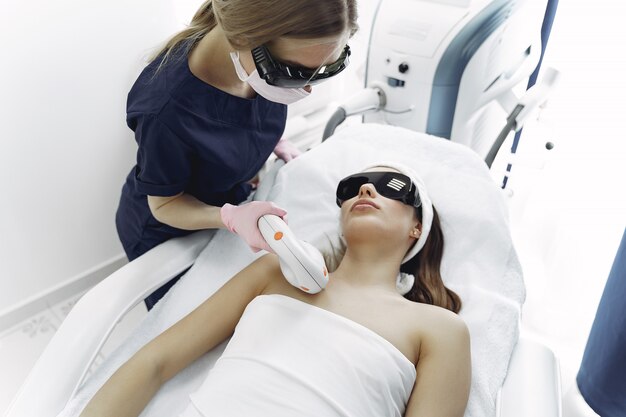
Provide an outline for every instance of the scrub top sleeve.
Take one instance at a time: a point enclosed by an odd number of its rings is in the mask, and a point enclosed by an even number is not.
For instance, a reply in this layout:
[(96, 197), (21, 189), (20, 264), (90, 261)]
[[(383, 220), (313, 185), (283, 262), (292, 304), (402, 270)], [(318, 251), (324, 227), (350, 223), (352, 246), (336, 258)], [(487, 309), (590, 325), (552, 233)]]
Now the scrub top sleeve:
[(191, 176), (191, 167), (192, 151), (190, 147), (176, 135), (154, 115), (146, 115), (139, 120), (135, 130), (135, 135), (139, 146), (137, 156), (137, 163), (135, 173), (136, 191), (142, 194), (167, 197), (172, 196), (184, 191)]

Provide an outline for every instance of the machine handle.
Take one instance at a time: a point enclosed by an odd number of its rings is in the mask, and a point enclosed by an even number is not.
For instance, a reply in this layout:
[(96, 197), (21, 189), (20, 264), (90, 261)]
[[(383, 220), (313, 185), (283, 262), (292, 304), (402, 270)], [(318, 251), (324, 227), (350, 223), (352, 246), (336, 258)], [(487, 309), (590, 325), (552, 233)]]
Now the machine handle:
[(377, 111), (385, 107), (386, 99), (383, 90), (377, 87), (371, 87), (359, 91), (352, 96), (337, 109), (326, 124), (323, 135), (322, 142), (334, 133), (336, 127), (340, 124), (349, 116), (360, 114), (370, 111)]

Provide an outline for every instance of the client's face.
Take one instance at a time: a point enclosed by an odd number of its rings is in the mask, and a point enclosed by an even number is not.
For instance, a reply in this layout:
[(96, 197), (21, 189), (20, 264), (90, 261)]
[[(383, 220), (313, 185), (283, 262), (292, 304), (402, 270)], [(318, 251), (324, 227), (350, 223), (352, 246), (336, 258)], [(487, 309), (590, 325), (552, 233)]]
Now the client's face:
[[(357, 195), (349, 199), (344, 200), (341, 206), (341, 223), (344, 236), (349, 246), (351, 242), (379, 240), (386, 243), (402, 244), (406, 243), (410, 244), (409, 234), (419, 223), (413, 207), (400, 201), (388, 198), (381, 195), (372, 183), (367, 183), (360, 186)], [(371, 169), (367, 172), (383, 171), (392, 172), (400, 172), (390, 168), (383, 167)]]

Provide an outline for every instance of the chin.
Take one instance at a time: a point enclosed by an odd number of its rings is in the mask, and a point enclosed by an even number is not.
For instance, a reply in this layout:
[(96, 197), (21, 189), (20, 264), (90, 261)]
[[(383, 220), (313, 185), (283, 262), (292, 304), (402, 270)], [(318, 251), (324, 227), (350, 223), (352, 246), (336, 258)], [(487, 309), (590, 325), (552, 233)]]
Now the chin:
[(395, 232), (390, 228), (388, 223), (377, 217), (373, 216), (355, 216), (346, 221), (343, 226), (343, 233), (347, 241), (354, 240), (356, 241), (378, 239), (386, 239), (395, 234)]

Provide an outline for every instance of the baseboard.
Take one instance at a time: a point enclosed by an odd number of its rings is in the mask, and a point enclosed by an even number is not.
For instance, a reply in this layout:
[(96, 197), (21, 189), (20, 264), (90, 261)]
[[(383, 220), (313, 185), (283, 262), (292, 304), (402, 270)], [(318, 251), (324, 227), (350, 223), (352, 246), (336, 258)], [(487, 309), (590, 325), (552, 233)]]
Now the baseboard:
[(10, 328), (43, 310), (76, 294), (86, 291), (123, 266), (128, 262), (126, 256), (122, 253), (90, 269), (55, 286), (29, 298), (0, 312), (0, 333)]

